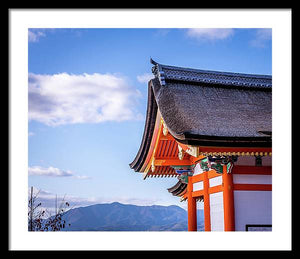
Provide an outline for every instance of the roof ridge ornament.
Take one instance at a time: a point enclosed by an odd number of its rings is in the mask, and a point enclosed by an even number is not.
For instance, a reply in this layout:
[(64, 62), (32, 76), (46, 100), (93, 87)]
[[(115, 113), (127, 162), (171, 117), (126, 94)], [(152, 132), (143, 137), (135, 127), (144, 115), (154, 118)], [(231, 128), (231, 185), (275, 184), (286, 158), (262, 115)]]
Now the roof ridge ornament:
[(150, 56), (150, 63), (154, 65), (157, 65), (159, 63), (155, 62)]
[(159, 79), (161, 85), (165, 85), (165, 75), (160, 64), (156, 62), (150, 57), (150, 64), (151, 62), (154, 66), (152, 68), (152, 73), (153, 73), (155, 77)]

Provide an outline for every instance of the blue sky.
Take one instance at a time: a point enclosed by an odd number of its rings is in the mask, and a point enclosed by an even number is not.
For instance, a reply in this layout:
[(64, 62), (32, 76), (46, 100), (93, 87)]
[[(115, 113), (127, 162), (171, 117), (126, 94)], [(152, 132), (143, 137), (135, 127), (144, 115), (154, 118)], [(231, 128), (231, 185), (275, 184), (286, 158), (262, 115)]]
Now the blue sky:
[(179, 198), (171, 196), (166, 189), (176, 184), (176, 178), (148, 178), (142, 181), (142, 175), (130, 169), (129, 164), (135, 157), (142, 139), (147, 103), (147, 82), (152, 77), (151, 70), (150, 57), (162, 64), (210, 70), (272, 75), (272, 29), (167, 29), (144, 29), (140, 28), (128, 29), (54, 29), (28, 29), (28, 68), (29, 114), (28, 133), (28, 185), (41, 190), (40, 195), (45, 202), (56, 195), (62, 197), (65, 193), (72, 206), (115, 201), (140, 205), (169, 205), (173, 204), (185, 207), (187, 204), (180, 203)]

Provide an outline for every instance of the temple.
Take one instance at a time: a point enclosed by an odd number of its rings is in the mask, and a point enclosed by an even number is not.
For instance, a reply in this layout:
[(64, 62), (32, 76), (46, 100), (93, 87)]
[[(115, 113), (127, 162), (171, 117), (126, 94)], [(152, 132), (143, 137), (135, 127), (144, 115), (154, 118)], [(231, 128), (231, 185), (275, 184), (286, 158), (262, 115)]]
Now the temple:
[(148, 84), (148, 99), (145, 126), (141, 144), (134, 161), (129, 165), (134, 171), (143, 173), (143, 179), (150, 177), (177, 177), (177, 183), (169, 188), (170, 195), (178, 196), (179, 200), (187, 202), (188, 224), (188, 231), (197, 231), (197, 205), (199, 201), (203, 202), (205, 231), (272, 231), (272, 77), (268, 75), (260, 75), (225, 72), (211, 71), (179, 67), (160, 64), (151, 59), (153, 77)]

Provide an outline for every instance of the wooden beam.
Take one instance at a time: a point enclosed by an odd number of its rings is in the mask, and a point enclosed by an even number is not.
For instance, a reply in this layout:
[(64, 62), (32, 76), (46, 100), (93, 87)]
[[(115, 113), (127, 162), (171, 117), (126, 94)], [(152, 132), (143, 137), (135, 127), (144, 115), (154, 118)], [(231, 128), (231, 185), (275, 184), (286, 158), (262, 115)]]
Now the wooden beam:
[(210, 194), (220, 192), (224, 191), (223, 190), (223, 186), (221, 185), (216, 185), (218, 186), (209, 187), (208, 192)]
[(197, 215), (196, 200), (193, 196), (193, 184), (191, 180), (192, 179), (189, 179), (187, 188), (188, 204), (188, 231), (197, 231)]
[(248, 166), (234, 165), (232, 171), (233, 174), (249, 174), (266, 175), (272, 175), (272, 166)]
[(203, 173), (201, 174), (195, 175), (191, 177), (192, 183), (197, 183), (195, 182), (203, 181)]
[(154, 164), (156, 166), (178, 166), (191, 165), (191, 161), (188, 159), (178, 160), (180, 159), (155, 159)]
[(235, 217), (234, 202), (233, 183), (233, 179), (232, 174), (227, 173), (227, 171), (226, 166), (223, 166), (223, 172), (222, 176), (223, 180), (223, 199), (224, 219), (224, 231), (235, 231)]
[(190, 156), (190, 158), (189, 158), (192, 164), (196, 164), (199, 160), (201, 160), (207, 156), (200, 155), (197, 157)]
[(234, 184), (233, 187), (234, 190), (247, 191), (272, 191), (272, 185), (270, 184)]
[(218, 173), (214, 170), (210, 170), (209, 172), (208, 170), (208, 177), (209, 179), (220, 176), (222, 175)]
[(192, 196), (192, 197), (196, 198), (204, 195), (204, 194), (203, 190), (199, 190), (197, 191), (193, 191)]
[(204, 190), (203, 188), (204, 196), (204, 230), (207, 231), (211, 231), (210, 211), (210, 205), (209, 188), (209, 183), (208, 172), (203, 172), (203, 184)]

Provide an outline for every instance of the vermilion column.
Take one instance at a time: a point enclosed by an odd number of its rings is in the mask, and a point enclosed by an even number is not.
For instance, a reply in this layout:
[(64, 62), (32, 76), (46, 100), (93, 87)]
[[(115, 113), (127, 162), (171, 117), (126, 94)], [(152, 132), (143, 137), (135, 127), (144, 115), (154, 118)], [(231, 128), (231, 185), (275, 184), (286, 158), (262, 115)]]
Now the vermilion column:
[(192, 179), (189, 175), (187, 190), (188, 194), (188, 231), (197, 231), (197, 217), (196, 202), (195, 198), (192, 197), (193, 187)]
[(203, 179), (204, 203), (204, 231), (211, 231), (210, 214), (210, 202), (208, 188), (209, 190), (209, 185), (208, 172), (206, 171), (204, 172), (203, 173)]
[(229, 173), (228, 175), (226, 166), (223, 166), (223, 172), (222, 176), (223, 180), (223, 199), (224, 219), (224, 230), (227, 231), (235, 231), (235, 226), (234, 207), (234, 203), (233, 182), (233, 178), (231, 173)]

